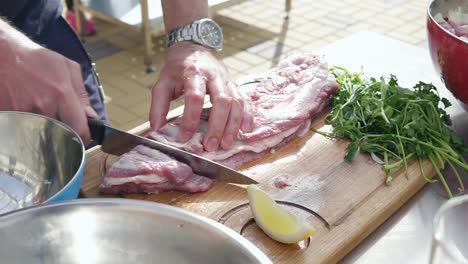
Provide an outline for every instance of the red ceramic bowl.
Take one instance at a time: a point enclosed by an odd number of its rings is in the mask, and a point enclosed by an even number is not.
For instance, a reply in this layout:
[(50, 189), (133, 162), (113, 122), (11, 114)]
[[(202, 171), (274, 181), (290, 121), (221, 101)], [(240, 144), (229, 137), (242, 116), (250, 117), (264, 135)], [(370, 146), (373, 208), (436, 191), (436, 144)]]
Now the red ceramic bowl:
[(466, 110), (468, 110), (468, 43), (448, 31), (438, 24), (434, 17), (437, 13), (441, 13), (445, 18), (450, 10), (454, 10), (460, 6), (468, 8), (468, 0), (432, 0), (429, 6), (427, 14), (427, 29), (430, 54), (435, 68), (440, 75), (446, 87), (451, 91), (453, 95), (463, 103)]

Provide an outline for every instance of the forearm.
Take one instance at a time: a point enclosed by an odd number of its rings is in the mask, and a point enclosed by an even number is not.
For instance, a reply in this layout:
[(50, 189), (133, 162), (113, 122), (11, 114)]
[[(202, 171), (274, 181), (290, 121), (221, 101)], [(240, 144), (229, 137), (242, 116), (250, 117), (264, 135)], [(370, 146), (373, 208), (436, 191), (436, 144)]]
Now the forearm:
[(164, 21), (166, 32), (169, 32), (174, 29), (188, 24), (195, 20), (203, 18), (209, 17), (208, 0), (161, 0), (164, 16)]

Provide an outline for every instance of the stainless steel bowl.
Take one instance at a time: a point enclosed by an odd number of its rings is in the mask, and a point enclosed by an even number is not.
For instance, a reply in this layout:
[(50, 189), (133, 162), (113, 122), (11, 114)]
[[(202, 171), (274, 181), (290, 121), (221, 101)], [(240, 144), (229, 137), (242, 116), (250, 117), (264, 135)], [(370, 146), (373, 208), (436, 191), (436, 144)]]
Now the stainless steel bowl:
[(45, 202), (76, 198), (78, 194), (81, 183), (85, 160), (85, 149), (83, 143), (77, 133), (63, 123), (47, 117), (31, 113), (0, 111), (0, 214), (21, 208)]
[(169, 263), (173, 264), (196, 263), (221, 263), (225, 264), (234, 263), (272, 263), (269, 259), (251, 243), (240, 235), (222, 224), (175, 207), (146, 201), (123, 199), (80, 199), (41, 205), (9, 213), (0, 217), (0, 257), (2, 263), (90, 263), (94, 264), (107, 263)]

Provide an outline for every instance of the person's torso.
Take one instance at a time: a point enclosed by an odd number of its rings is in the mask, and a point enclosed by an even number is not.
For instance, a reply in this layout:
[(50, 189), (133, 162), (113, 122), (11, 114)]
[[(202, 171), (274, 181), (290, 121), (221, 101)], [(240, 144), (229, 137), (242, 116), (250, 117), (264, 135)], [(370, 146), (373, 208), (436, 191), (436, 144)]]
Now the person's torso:
[(56, 19), (61, 15), (61, 4), (60, 0), (3, 0), (0, 4), (0, 16), (5, 18), (16, 27), (33, 38), (42, 33), (47, 24)]
[(21, 11), (25, 6), (28, 1), (29, 0), (17, 0), (11, 1), (5, 0), (7, 1), (3, 1), (0, 5), (0, 16), (1, 16), (11, 21), (12, 20), (19, 15)]

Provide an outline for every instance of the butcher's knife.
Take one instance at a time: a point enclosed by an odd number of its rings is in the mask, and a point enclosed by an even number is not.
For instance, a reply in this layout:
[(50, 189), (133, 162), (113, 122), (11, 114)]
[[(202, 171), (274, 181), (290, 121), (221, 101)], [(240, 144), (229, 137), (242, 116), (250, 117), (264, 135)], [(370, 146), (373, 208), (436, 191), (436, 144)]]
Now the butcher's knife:
[(107, 126), (101, 121), (92, 119), (88, 119), (88, 124), (90, 128), (92, 139), (99, 145), (104, 152), (115, 155), (121, 155), (127, 152), (136, 145), (142, 144), (157, 150), (182, 162), (190, 166), (195, 173), (204, 176), (224, 182), (240, 184), (257, 184), (258, 182), (244, 175), (221, 164), (212, 161), (205, 158), (156, 141), (145, 138), (137, 135), (131, 134), (121, 130)]

